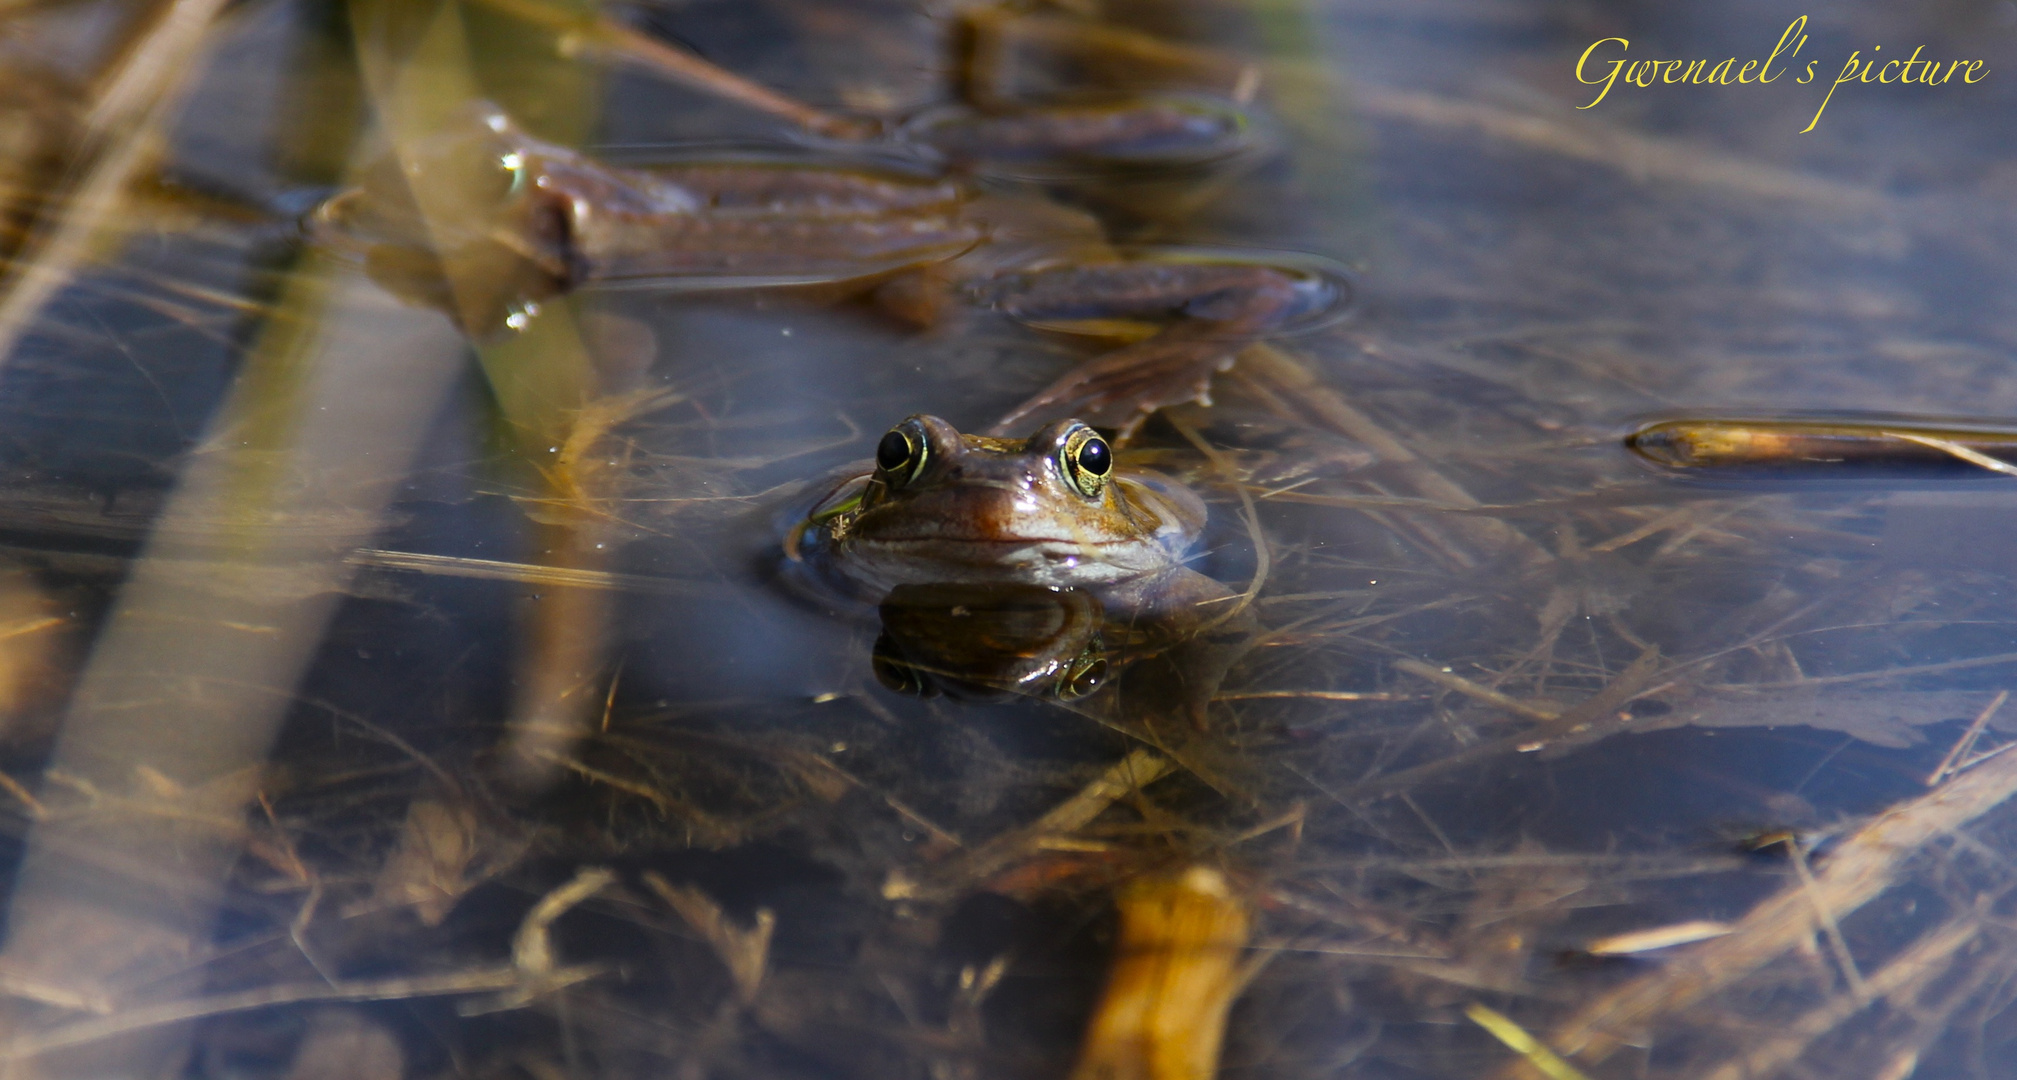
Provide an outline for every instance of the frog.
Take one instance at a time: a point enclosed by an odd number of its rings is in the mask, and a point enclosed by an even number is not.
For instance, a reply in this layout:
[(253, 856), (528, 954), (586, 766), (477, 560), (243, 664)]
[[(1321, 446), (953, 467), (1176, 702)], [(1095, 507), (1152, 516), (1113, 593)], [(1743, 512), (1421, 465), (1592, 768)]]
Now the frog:
[[(1228, 586), (1188, 565), (1208, 520), (1204, 501), (1181, 482), (1156, 471), (1125, 466), (1107, 437), (1082, 420), (1067, 417), (1041, 425), (1024, 439), (963, 433), (943, 418), (920, 414), (904, 419), (880, 437), (873, 460), (841, 471), (815, 487), (781, 545), (788, 568), (825, 590), (882, 605), (884, 634), (877, 647), (878, 675), (886, 685), (916, 693), (958, 682), (1070, 700), (1090, 695), (1119, 665), (1161, 654), (1179, 674), (1164, 681), (1176, 708), (1202, 728), (1210, 697), (1230, 665), (1243, 654), (1255, 628), (1250, 612)], [(1050, 630), (1007, 641), (1002, 628), (1043, 609), (1074, 615), (1033, 620)], [(971, 625), (974, 640), (916, 642), (920, 626), (939, 636)], [(1031, 601), (1033, 591), (1054, 594), (1046, 604)], [(975, 618), (998, 609), (1016, 618)]]
[(1013, 584), (1111, 591), (1148, 577), (1189, 571), (1182, 564), (1206, 523), (1205, 505), (1193, 492), (1158, 472), (1120, 468), (1110, 442), (1084, 421), (1068, 418), (1044, 424), (1024, 439), (962, 433), (942, 418), (919, 413), (884, 433), (867, 468), (848, 471), (817, 501), (791, 537), (787, 552), (796, 560), (812, 561), (866, 593), (881, 596), (899, 585), (938, 583)]

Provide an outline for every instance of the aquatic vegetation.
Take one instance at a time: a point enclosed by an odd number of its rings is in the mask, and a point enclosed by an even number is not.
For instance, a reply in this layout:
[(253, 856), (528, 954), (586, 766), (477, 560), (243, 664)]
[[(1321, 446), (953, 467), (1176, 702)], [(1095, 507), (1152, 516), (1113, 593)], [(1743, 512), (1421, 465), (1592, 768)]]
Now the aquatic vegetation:
[[(1993, 1075), (2010, 1053), (2013, 586), (2002, 425), (1929, 418), (2017, 415), (2008, 359), (2013, 218), (1988, 161), (1989, 113), (1864, 103), (1794, 149), (1730, 138), (1734, 106), (1697, 96), (1641, 127), (1531, 81), (1593, 36), (1545, 7), (1216, 2), (584, 4), (531, 0), (112, 4), (73, 0), (7, 8), (1, 292), (0, 805), (14, 843), (0, 1057), (45, 1075), (933, 1077)], [(1043, 478), (1068, 575), (902, 544), (996, 514), (930, 470), (948, 463)], [(1993, 15), (1860, 6), (1829, 16), (1871, 40), (1968, 41)], [(1712, 31), (1621, 11), (1646, 55), (1725, 55)], [(1155, 475), (1163, 530), (1096, 517)], [(791, 588), (792, 555), (837, 559), (841, 591)], [(1896, 141), (1896, 173), (1858, 172), (1879, 135)]]

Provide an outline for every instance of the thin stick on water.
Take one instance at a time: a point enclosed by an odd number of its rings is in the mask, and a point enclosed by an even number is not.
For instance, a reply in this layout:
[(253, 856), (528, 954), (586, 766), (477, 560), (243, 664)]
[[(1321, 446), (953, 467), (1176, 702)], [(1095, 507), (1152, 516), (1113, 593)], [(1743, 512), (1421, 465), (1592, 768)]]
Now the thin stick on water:
[(1540, 110), (1527, 111), (1364, 83), (1355, 88), (1355, 104), (1369, 116), (1405, 123), (1426, 130), (1474, 134), (1573, 161), (1581, 161), (1616, 170), (1638, 182), (1674, 183), (1721, 191), (1763, 203), (1786, 200), (1818, 214), (1851, 216), (1860, 221), (1888, 213), (1898, 202), (1879, 188), (1835, 181), (1732, 154), (1720, 154), (1685, 140), (1640, 134), (1625, 128), (1568, 123)]
[(2017, 746), (2017, 743), (2007, 743), (1992, 750), (1972, 756), (1954, 767), (1953, 772), (1957, 773), (1971, 769), (1980, 764), (1997, 756), (2001, 755)]
[(1727, 936), (1700, 944), (1659, 970), (1629, 981), (1592, 1001), (1555, 1029), (1550, 1042), (1589, 1063), (1598, 1063), (1663, 1017), (1675, 1014), (1759, 971), (1812, 936), (1817, 904), (1839, 922), (1897, 882), (1907, 864), (1928, 845), (2001, 806), (2017, 792), (2017, 755), (2004, 755), (1954, 775), (1936, 789), (1876, 815), (1842, 842), (1812, 879), (1812, 888), (1800, 881), (1757, 904)]
[(720, 67), (700, 57), (632, 29), (606, 16), (584, 16), (576, 11), (535, 0), (479, 0), (486, 6), (555, 32), (560, 54), (571, 58), (582, 53), (596, 53), (612, 60), (629, 63), (681, 84), (789, 122), (815, 134), (852, 139), (873, 135), (875, 124), (826, 112)]
[(1582, 951), (1594, 956), (1629, 956), (1671, 948), (1727, 935), (1732, 929), (1728, 924), (1711, 920), (1692, 920), (1685, 922), (1644, 930), (1612, 935), (1589, 942)]
[[(1464, 488), (1448, 478), (1332, 388), (1324, 384), (1289, 352), (1262, 342), (1248, 347), (1239, 354), (1239, 365), (1255, 377), (1277, 385), (1332, 430), (1356, 440), (1403, 476), (1419, 495), (1461, 509), (1478, 509), (1482, 504)], [(1440, 524), (1490, 552), (1516, 552), (1522, 562), (1540, 563), (1552, 560), (1552, 554), (1498, 517), (1457, 517)]]
[(1277, 699), (1291, 700), (1366, 701), (1389, 702), (1418, 700), (1419, 695), (1387, 692), (1334, 691), (1322, 690), (1265, 690), (1256, 691), (1227, 692), (1214, 695), (1213, 700), (1218, 702), (1231, 701)]
[(556, 588), (578, 588), (662, 595), (683, 595), (695, 592), (691, 583), (673, 578), (468, 557), (361, 548), (346, 557), (350, 565), (366, 568), (497, 581)]
[(1857, 1001), (1870, 1001), (1870, 992), (1850, 951), (1834, 913), (1820, 894), (1809, 866), (1808, 858), (1797, 837), (1790, 837), (1786, 843), (1790, 859), (1802, 888), (1813, 904), (1816, 918), (1832, 954)]
[(1950, 969), (1953, 956), (1979, 938), (1981, 927), (1977, 915), (1968, 912), (1920, 938), (1869, 976), (1862, 995), (1839, 995), (1784, 1027), (1782, 1036), (1748, 1050), (1703, 1075), (1705, 1080), (1744, 1080), (1751, 1077), (1768, 1076), (1799, 1058), (1814, 1042), (1858, 1014), (1873, 1000), (1907, 997), (1926, 982)]
[(1172, 414), (1166, 414), (1166, 418), (1178, 432), (1207, 458), (1213, 466), (1232, 486), (1242, 505), (1245, 525), (1255, 552), (1255, 568), (1249, 584), (1228, 610), (1218, 613), (1204, 629), (1222, 625), (1237, 617), (1251, 605), (1266, 582), (1271, 570), (1271, 552), (1267, 539), (1260, 526), (1256, 507), (1250, 492), (1233, 464), (1190, 425)]
[(1925, 782), (1928, 787), (1936, 786), (1951, 772), (1957, 771), (1957, 764), (1973, 747), (1987, 724), (2008, 700), (2010, 693), (2007, 689), (1999, 692), (1979, 713)]

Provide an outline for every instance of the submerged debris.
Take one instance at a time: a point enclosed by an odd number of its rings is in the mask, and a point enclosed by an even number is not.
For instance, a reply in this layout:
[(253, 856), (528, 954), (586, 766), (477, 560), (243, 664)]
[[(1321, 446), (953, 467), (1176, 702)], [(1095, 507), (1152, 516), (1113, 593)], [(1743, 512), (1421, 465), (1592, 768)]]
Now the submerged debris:
[(1100, 1003), (1092, 1015), (1081, 1054), (1071, 1074), (1074, 1080), (1204, 1080), (1216, 1074), (1227, 1015), (1236, 996), (1255, 971), (1246, 952), (1252, 919), (1222, 872), (1210, 866), (1194, 865), (1174, 874), (1146, 876), (1128, 882), (1117, 898), (1120, 926)]

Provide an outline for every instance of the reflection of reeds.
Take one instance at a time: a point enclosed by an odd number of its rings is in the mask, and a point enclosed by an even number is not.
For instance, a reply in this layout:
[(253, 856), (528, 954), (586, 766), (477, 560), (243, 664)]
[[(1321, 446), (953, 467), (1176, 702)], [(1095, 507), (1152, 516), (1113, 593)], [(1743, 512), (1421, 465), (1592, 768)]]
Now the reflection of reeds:
[(594, 58), (635, 65), (654, 74), (790, 122), (814, 134), (856, 139), (873, 133), (873, 125), (816, 109), (626, 26), (605, 15), (548, 0), (479, 0), (483, 5), (535, 27), (552, 36), (559, 50), (570, 58)]
[[(132, 569), (109, 628), (100, 634), (69, 711), (52, 765), (109, 797), (96, 812), (53, 814), (30, 839), (36, 852), (15, 889), (6, 956), (21, 971), (47, 971), (55, 983), (93, 987), (119, 970), (184, 954), (208, 932), (216, 893), (244, 836), (216, 823), (238, 819), (252, 791), (216, 782), (261, 762), (349, 573), (347, 550), (365, 543), (460, 354), (455, 338), (427, 316), (388, 308), (361, 282), (310, 259), (281, 305), (287, 316), (256, 350), (199, 466), (190, 470), (163, 517), (160, 538)], [(119, 950), (83, 946), (65, 928), (81, 917), (127, 928)], [(143, 882), (182, 898), (133, 914), (125, 889)], [(81, 886), (75, 851), (118, 869), (115, 882)], [(186, 545), (214, 553), (204, 573), (189, 573)], [(171, 1046), (121, 1043), (119, 1054), (143, 1060)], [(325, 522), (313, 540), (299, 534), (297, 522)], [(135, 807), (117, 800), (138, 786), (146, 793)], [(384, 367), (358, 361), (361, 352), (386, 358)], [(308, 329), (319, 314), (327, 317), (327, 329)], [(165, 778), (147, 791), (146, 776)]]
[(154, 158), (161, 127), (173, 117), (193, 77), (202, 70), (202, 53), (225, 0), (158, 0), (127, 29), (128, 46), (98, 75), (91, 103), (68, 142), (65, 183), (40, 195), (40, 212), (4, 274), (0, 274), (0, 364), (4, 362), (37, 313), (117, 230), (117, 218), (128, 190)]
[[(435, 253), (460, 322), (480, 335), (493, 323), (496, 252), (455, 247), (446, 238), (485, 232), (488, 191), (501, 164), (474, 151), (463, 155), (438, 153), (437, 144), (457, 137), (476, 103), (485, 96), (458, 4), (415, 5), (361, 0), (350, 7), (364, 84), (398, 159), (414, 181), (410, 192), (429, 233), (442, 240)], [(564, 573), (592, 575), (602, 572), (607, 532), (581, 494), (584, 439), (594, 442), (596, 378), (568, 303), (558, 300), (517, 332), (479, 345), (479, 356), (505, 421), (529, 460), (553, 463), (539, 470), (553, 494), (542, 501), (540, 548), (548, 565)], [(577, 738), (597, 696), (593, 686), (604, 662), (608, 605), (599, 590), (563, 589), (533, 613), (524, 629), (525, 669), (512, 721), (520, 745), (505, 759), (523, 783), (536, 786), (550, 774), (552, 760)], [(568, 89), (567, 65), (551, 57), (545, 64), (511, 74), (559, 94)], [(524, 29), (487, 27), (488, 46), (503, 52), (525, 49)], [(548, 116), (564, 115), (549, 101), (542, 103)]]

